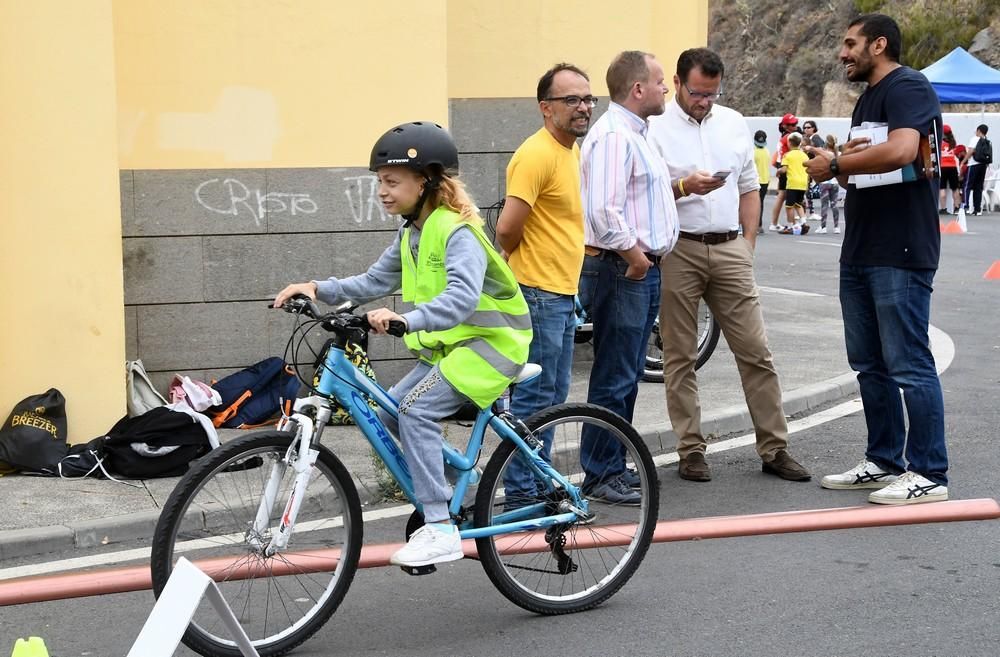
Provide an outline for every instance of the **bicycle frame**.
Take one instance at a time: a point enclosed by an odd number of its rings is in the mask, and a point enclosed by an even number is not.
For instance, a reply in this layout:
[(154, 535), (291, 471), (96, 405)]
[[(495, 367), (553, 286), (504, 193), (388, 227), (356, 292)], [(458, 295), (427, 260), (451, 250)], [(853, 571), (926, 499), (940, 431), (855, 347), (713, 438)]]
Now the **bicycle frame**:
[[(297, 447), (299, 456), (295, 463), (296, 481), (285, 507), (278, 532), (273, 536), (267, 551), (272, 553), (285, 547), (290, 537), (312, 465), (316, 462), (322, 432), (331, 413), (328, 398), (335, 397), (347, 411), (414, 507), (422, 513), (421, 506), (415, 497), (411, 475), (403, 452), (367, 399), (374, 400), (377, 406), (398, 420), (398, 404), (382, 387), (362, 373), (347, 357), (343, 348), (334, 345), (329, 348), (321, 372), (317, 395), (296, 399), (292, 416), (283, 418), (278, 430), (295, 430), (297, 438), (290, 448), (290, 454)], [(482, 447), (486, 428), (490, 427), (503, 439), (513, 442), (529, 467), (554, 488), (563, 488), (570, 499), (560, 505), (560, 513), (537, 517), (547, 504), (540, 502), (500, 514), (489, 527), (474, 528), (471, 521), (465, 521), (459, 527), (462, 539), (481, 537), (568, 524), (588, 514), (589, 504), (579, 488), (550, 466), (539, 454), (540, 446), (533, 448), (503, 418), (488, 408), (479, 411), (464, 453), (442, 440), (442, 451), (445, 462), (459, 472), (449, 510), (453, 517), (460, 517), (462, 502), (475, 474), (475, 466)], [(268, 525), (267, 521), (281, 476), (279, 464), (275, 464), (257, 515), (256, 530), (261, 535)], [(317, 409), (315, 420), (302, 411), (310, 407)]]

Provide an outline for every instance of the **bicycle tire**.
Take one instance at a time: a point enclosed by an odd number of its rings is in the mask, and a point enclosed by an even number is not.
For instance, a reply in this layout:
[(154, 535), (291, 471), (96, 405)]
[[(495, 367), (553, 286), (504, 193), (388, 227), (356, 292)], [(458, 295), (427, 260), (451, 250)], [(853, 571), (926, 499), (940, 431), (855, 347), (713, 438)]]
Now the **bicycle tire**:
[[(695, 370), (699, 369), (709, 360), (717, 346), (721, 333), (721, 328), (706, 304), (702, 300), (698, 309), (699, 319), (697, 354), (695, 365)], [(642, 380), (647, 382), (664, 383), (662, 348), (662, 340), (659, 334), (657, 321), (649, 341)]]
[[(345, 467), (330, 450), (322, 446), (288, 546), (270, 558), (248, 542), (259, 500), (274, 464), (284, 468), (277, 497), (269, 516), (269, 528), (275, 528), (280, 520), (295, 473), (285, 458), (293, 437), (289, 432), (265, 431), (228, 442), (199, 460), (178, 484), (163, 507), (152, 542), (151, 569), (154, 594), (159, 597), (180, 555), (215, 572), (216, 584), (262, 657), (273, 657), (288, 652), (316, 633), (329, 619), (345, 595), (357, 569), (363, 538), (361, 509), (357, 491)], [(239, 657), (243, 655), (215, 611), (206, 601), (202, 601), (183, 637), (184, 644), (205, 657)], [(206, 558), (229, 560), (226, 566), (208, 565)], [(235, 566), (245, 566), (249, 574), (241, 579)], [(339, 557), (318, 551), (339, 548)], [(308, 558), (308, 570), (294, 563)], [(273, 574), (283, 566), (292, 572)], [(271, 533), (258, 537), (266, 543)]]
[[(561, 549), (578, 568), (571, 573), (552, 544), (541, 552), (518, 553), (531, 539), (538, 540), (540, 530), (477, 538), (477, 549), (484, 570), (497, 589), (512, 602), (529, 611), (546, 615), (573, 613), (597, 606), (617, 592), (637, 570), (650, 545), (657, 518), (659, 497), (655, 468), (648, 449), (634, 428), (620, 416), (602, 407), (577, 403), (557, 405), (537, 413), (525, 422), (534, 434), (551, 431), (553, 440), (551, 456), (555, 469), (579, 486), (584, 478), (579, 449), (580, 431), (586, 425), (603, 429), (625, 449), (627, 463), (634, 467), (639, 477), (640, 506), (621, 506), (591, 500), (590, 509), (595, 515), (589, 522), (571, 524), (553, 536), (553, 544), (568, 539)], [(489, 526), (498, 510), (519, 505), (519, 499), (503, 488), (506, 467), (519, 455), (513, 442), (502, 441), (488, 463), (478, 488), (474, 519), (477, 527)], [(589, 541), (599, 543), (615, 538), (624, 542), (624, 546), (604, 545), (584, 549)], [(551, 500), (545, 515), (555, 512), (557, 490), (540, 496)]]

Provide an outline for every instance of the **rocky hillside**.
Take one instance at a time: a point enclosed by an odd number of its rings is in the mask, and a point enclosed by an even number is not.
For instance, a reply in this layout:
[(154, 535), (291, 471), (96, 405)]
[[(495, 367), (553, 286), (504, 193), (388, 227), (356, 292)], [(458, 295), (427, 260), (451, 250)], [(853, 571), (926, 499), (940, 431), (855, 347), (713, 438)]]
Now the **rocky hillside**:
[[(1000, 0), (790, 0), (710, 0), (709, 46), (721, 54), (726, 65), (725, 103), (748, 116), (779, 115), (788, 112), (809, 116), (848, 116), (863, 85), (848, 83), (836, 55), (848, 22), (863, 11), (878, 11), (893, 16), (900, 24), (904, 37), (903, 62), (919, 70), (960, 45), (989, 65), (1000, 68)], [(948, 105), (948, 111), (979, 111), (979, 106)], [(1000, 111), (1000, 105), (987, 105), (987, 111)]]

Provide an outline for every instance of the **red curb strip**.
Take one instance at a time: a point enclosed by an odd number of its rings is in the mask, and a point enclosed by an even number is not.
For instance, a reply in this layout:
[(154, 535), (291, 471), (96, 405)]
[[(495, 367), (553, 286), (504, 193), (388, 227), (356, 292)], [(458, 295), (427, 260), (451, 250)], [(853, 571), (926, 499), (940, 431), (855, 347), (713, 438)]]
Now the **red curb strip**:
[[(842, 529), (963, 521), (1000, 519), (1000, 505), (995, 499), (985, 498), (906, 506), (856, 507), (689, 519), (658, 522), (653, 542), (666, 542)], [(0, 606), (5, 606), (151, 589), (151, 580), (148, 565), (49, 576), (27, 577), (0, 582)], [(622, 527), (595, 527), (595, 531), (579, 532), (575, 540), (575, 547), (582, 548), (623, 544), (631, 539), (631, 534)], [(336, 550), (320, 550), (297, 555), (285, 570), (308, 571), (327, 570), (331, 559), (337, 557)], [(362, 548), (359, 566), (363, 568), (387, 566), (390, 555), (402, 544), (373, 544)], [(510, 539), (516, 542), (518, 552), (543, 551), (546, 547), (542, 533), (526, 541), (524, 533)], [(232, 565), (230, 559), (208, 559), (195, 562), (203, 571), (210, 573)], [(467, 557), (477, 556), (474, 539), (462, 542)], [(242, 576), (251, 575), (249, 569), (243, 569)], [(281, 575), (276, 568), (268, 572)]]

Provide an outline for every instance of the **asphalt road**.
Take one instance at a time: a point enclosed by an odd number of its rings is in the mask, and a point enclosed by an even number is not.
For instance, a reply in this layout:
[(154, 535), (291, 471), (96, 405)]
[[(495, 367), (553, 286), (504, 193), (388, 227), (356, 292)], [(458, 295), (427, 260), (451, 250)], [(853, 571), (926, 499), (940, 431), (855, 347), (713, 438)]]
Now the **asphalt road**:
[[(476, 562), (466, 561), (444, 567), (434, 576), (413, 579), (393, 568), (360, 571), (342, 607), (325, 628), (294, 655), (530, 655), (548, 653), (579, 655), (956, 655), (995, 655), (1000, 641), (1000, 522), (986, 521), (701, 541), (654, 545), (634, 580), (597, 610), (565, 617), (537, 617), (517, 608), (496, 592)], [(956, 347), (955, 359), (943, 375), (953, 500), (997, 496), (1000, 359), (1000, 281), (982, 281), (983, 272), (1000, 256), (1000, 217), (970, 218), (970, 235), (944, 236), (944, 253), (933, 300), (932, 323), (950, 336)], [(752, 447), (744, 447), (709, 457), (717, 476), (710, 484), (679, 481), (674, 468), (662, 468), (661, 519), (864, 505), (865, 492), (821, 490), (817, 482), (793, 483), (762, 476)], [(19, 636), (42, 635), (54, 655), (125, 655), (154, 602), (149, 591), (75, 600), (0, 608), (0, 653)], [(835, 294), (839, 235), (792, 237), (768, 235), (761, 240), (756, 263), (760, 285)], [(819, 474), (851, 467), (863, 455), (865, 428), (862, 414), (857, 413), (793, 435), (793, 452)], [(367, 541), (400, 540), (403, 522), (399, 519), (366, 526)], [(810, 335), (802, 335), (802, 349), (814, 348)]]

